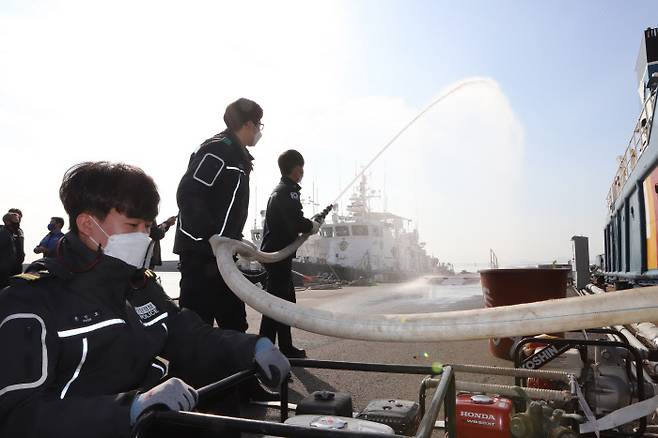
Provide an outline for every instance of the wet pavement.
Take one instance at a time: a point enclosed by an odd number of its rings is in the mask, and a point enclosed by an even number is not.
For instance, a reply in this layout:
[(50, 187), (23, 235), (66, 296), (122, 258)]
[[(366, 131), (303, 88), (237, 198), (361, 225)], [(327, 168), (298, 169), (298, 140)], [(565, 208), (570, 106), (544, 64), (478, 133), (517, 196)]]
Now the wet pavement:
[(341, 289), (324, 291), (318, 290), (306, 290), (297, 293), (298, 303), (304, 306), (335, 312), (376, 314), (399, 313), (422, 313), (437, 312), (450, 308), (468, 309), (482, 306), (481, 289), (479, 283), (474, 285), (441, 285), (431, 284), (425, 277), (410, 282), (382, 284), (374, 286), (354, 287), (346, 287)]
[[(468, 309), (482, 307), (481, 287), (479, 283), (463, 285), (447, 284), (434, 284), (427, 278), (420, 278), (409, 282), (380, 284), (373, 286), (344, 287), (340, 289), (320, 290), (301, 290), (297, 292), (297, 300), (299, 305), (335, 312), (375, 314), (400, 313), (422, 313), (437, 312), (448, 309)], [(177, 272), (159, 272), (162, 284), (168, 294), (176, 298), (179, 294), (178, 282), (180, 277)]]

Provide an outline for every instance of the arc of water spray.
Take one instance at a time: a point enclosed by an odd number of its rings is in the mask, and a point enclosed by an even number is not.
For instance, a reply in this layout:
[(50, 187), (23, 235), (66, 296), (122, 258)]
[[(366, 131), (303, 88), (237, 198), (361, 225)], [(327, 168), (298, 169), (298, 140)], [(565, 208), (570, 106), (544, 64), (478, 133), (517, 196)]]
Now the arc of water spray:
[[(303, 235), (282, 250), (272, 253), (264, 253), (249, 242), (233, 240), (216, 235), (211, 237), (209, 242), (216, 257), (218, 268), (227, 285), (245, 303), (256, 310), (278, 321), (310, 332), (342, 338), (375, 341), (409, 342), (480, 339), (493, 337), (523, 336), (528, 334), (566, 331), (654, 320), (658, 319), (658, 286), (626, 290), (613, 293), (569, 298), (493, 308), (421, 314), (374, 315), (335, 313), (323, 310), (302, 307), (269, 294), (254, 285), (243, 276), (233, 261), (233, 255), (237, 254), (266, 263), (272, 263), (291, 256), (309, 236)], [(385, 145), (366, 167), (364, 171), (415, 121), (434, 106), (461, 88), (476, 83), (492, 83), (485, 79), (474, 79), (460, 83), (443, 94), (422, 111)], [(354, 183), (355, 179), (338, 198)]]
[(348, 183), (332, 203), (332, 205), (336, 203), (379, 157), (410, 127), (421, 117), (435, 106), (456, 92), (465, 87), (478, 84), (488, 84), (486, 85), (496, 86), (495, 82), (490, 79), (484, 78), (472, 78), (460, 82), (449, 89), (431, 102), (392, 137), (354, 178)]

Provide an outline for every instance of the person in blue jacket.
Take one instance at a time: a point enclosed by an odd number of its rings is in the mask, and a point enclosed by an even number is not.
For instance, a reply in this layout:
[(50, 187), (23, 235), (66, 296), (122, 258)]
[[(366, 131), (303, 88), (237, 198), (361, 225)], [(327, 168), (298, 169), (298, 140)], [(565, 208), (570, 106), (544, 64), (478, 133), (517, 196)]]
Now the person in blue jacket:
[(59, 240), (65, 235), (62, 231), (64, 224), (64, 219), (60, 217), (52, 217), (47, 227), (49, 232), (34, 249), (34, 253), (41, 254), (45, 257), (53, 257), (56, 255), (56, 251)]

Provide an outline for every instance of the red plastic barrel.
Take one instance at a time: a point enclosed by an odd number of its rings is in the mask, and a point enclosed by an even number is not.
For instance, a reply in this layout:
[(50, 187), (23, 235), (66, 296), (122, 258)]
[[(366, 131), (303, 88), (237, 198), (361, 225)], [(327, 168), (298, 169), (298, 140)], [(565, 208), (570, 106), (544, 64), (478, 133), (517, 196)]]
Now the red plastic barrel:
[[(516, 269), (492, 269), (480, 271), (481, 283), (486, 307), (494, 307), (511, 305), (541, 301), (560, 298), (566, 297), (567, 276), (570, 270), (561, 268), (520, 268)], [(511, 350), (514, 342), (522, 337), (515, 338), (490, 338), (489, 343), (489, 351), (496, 357), (512, 361)], [(527, 336), (537, 335), (532, 333)]]

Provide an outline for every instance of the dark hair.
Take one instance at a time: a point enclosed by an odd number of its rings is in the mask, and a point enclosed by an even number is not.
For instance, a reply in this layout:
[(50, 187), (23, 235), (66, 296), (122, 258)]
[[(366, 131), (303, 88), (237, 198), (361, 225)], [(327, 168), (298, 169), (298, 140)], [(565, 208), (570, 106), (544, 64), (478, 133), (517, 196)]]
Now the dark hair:
[(5, 214), (2, 219), (4, 224), (6, 225), (11, 222), (11, 218), (13, 217), (13, 214), (8, 212), (8, 213)]
[(304, 166), (304, 159), (300, 152), (291, 149), (284, 152), (278, 157), (278, 165), (282, 176), (288, 176), (296, 166)]
[(23, 215), (21, 210), (17, 208), (10, 208), (8, 211), (8, 213), (15, 213), (19, 214), (22, 218)]
[(60, 217), (51, 217), (51, 221), (55, 222), (56, 223), (62, 228), (64, 227), (64, 219)]
[(153, 221), (157, 215), (160, 197), (153, 179), (137, 167), (122, 163), (101, 162), (85, 162), (74, 166), (65, 173), (60, 189), (60, 199), (69, 217), (70, 227), (74, 232), (78, 232), (76, 220), (80, 213), (90, 213), (103, 221), (112, 208), (129, 217)]
[(255, 124), (260, 122), (263, 116), (263, 109), (255, 102), (245, 98), (240, 98), (226, 107), (225, 113), (223, 118), (226, 125), (229, 130), (234, 132), (240, 129), (246, 122), (251, 121)]

